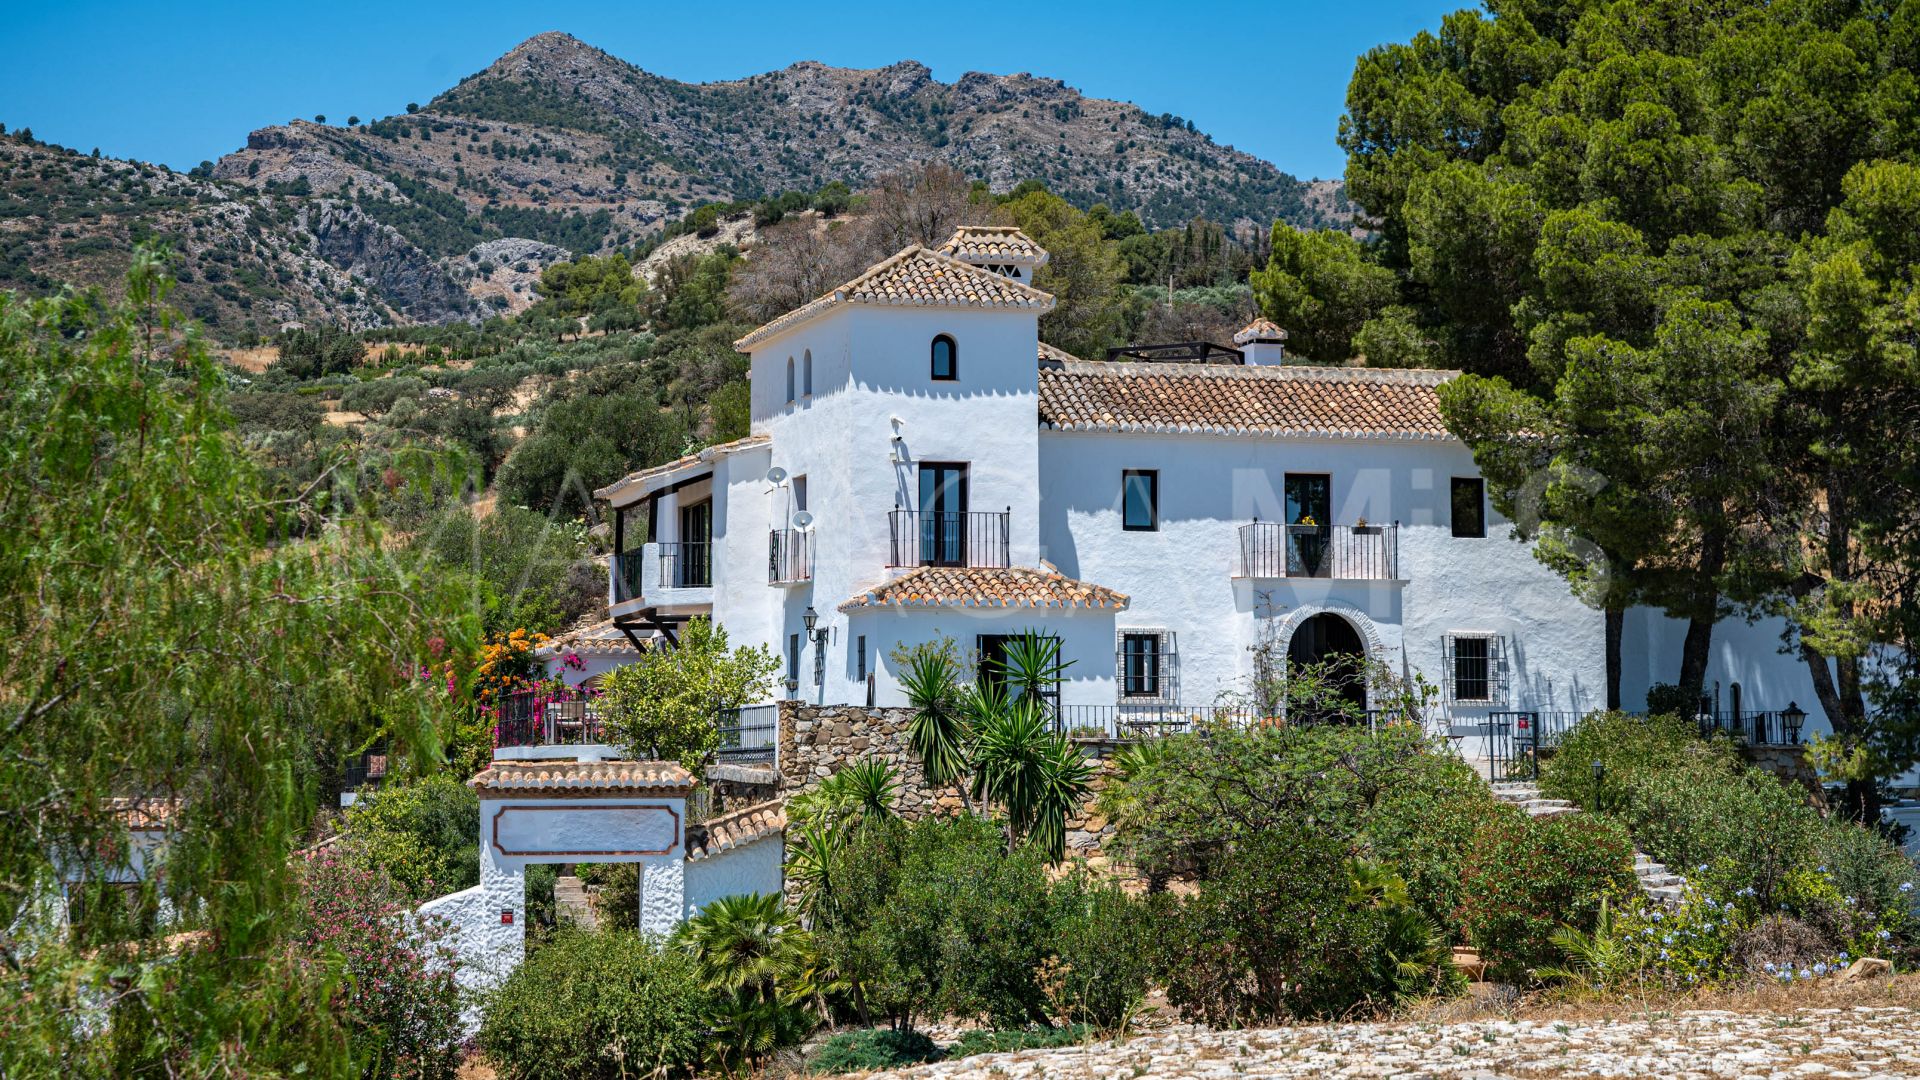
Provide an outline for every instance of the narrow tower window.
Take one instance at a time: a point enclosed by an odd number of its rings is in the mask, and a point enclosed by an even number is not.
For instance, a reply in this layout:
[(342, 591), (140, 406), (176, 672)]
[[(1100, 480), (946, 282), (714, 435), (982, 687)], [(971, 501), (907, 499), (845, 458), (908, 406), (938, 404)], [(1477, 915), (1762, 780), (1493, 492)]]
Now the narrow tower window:
[(931, 351), (931, 379), (948, 381), (957, 379), (957, 352), (954, 340), (949, 336), (944, 334), (935, 337), (932, 342)]

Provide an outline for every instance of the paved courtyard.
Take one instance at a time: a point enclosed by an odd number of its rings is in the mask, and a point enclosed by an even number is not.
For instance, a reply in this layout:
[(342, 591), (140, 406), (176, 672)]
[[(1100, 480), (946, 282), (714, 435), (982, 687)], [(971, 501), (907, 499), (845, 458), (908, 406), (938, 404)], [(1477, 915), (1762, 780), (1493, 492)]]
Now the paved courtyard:
[(977, 1056), (886, 1073), (904, 1080), (1016, 1080), (1044, 1077), (1133, 1078), (1386, 1077), (1532, 1078), (1539, 1077), (1698, 1077), (1703, 1078), (1920, 1077), (1920, 1010), (1910, 1005), (1853, 1005), (1775, 1013), (1699, 1011), (1599, 1020), (1492, 1020), (1456, 1023), (1349, 1024), (1228, 1032), (1180, 1028), (1084, 1047)]

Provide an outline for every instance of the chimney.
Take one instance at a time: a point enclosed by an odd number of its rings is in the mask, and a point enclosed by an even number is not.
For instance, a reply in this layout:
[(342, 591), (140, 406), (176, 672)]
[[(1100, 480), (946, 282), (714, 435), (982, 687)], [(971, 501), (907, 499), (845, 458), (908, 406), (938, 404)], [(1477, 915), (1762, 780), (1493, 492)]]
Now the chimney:
[(1034, 271), (1049, 261), (1049, 253), (1018, 228), (1009, 226), (963, 226), (957, 228), (948, 242), (939, 249), (940, 253), (1027, 285), (1031, 285)]
[(1266, 318), (1260, 316), (1235, 335), (1232, 342), (1243, 353), (1245, 364), (1249, 366), (1277, 366), (1287, 362), (1284, 343), (1287, 337), (1286, 331)]

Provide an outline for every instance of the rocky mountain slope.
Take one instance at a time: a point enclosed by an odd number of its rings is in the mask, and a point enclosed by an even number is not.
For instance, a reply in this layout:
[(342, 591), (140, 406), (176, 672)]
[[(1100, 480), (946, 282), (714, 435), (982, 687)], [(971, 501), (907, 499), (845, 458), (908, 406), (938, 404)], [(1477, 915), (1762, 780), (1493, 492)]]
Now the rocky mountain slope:
[(810, 62), (737, 81), (691, 85), (652, 75), (564, 34), (547, 32), (527, 41), (423, 107), (360, 126), (298, 121), (253, 132), (241, 149), (186, 177), (152, 165), (84, 157), (14, 137), (0, 138), (0, 287), (42, 287), (52, 280), (111, 281), (134, 239), (164, 235), (182, 255), (182, 300), (222, 338), (273, 332), (285, 323), (327, 319), (351, 325), (469, 320), (526, 306), (540, 268), (557, 259), (630, 245), (699, 203), (750, 198), (842, 181), (857, 188), (886, 171), (931, 158), (945, 160), (999, 190), (1033, 178), (1083, 206), (1102, 201), (1163, 227), (1202, 215), (1231, 224), (1337, 225), (1347, 216), (1338, 181), (1300, 182), (1257, 158), (1217, 144), (1184, 120), (1082, 95), (1054, 79), (969, 73), (947, 85), (911, 60), (876, 70), (838, 69)]

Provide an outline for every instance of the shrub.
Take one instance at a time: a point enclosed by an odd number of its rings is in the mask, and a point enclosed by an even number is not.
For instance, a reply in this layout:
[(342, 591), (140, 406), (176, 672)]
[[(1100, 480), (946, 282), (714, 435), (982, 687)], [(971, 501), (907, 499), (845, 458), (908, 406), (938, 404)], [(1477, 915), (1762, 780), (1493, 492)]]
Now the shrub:
[(393, 881), (404, 897), (416, 903), (477, 885), (479, 874), (479, 807), (477, 794), (451, 775), (434, 774), (414, 779), (390, 779), (374, 794), (360, 799), (346, 812), (344, 852), (356, 865), (375, 868)]
[(831, 883), (814, 907), (814, 932), (825, 967), (847, 987), (844, 1005), (865, 1023), (880, 1017), (909, 1028), (917, 1016), (987, 1017), (1004, 1028), (1046, 1020), (1047, 1002), (1036, 976), (1048, 953), (1048, 892), (1043, 859), (1028, 846), (1007, 853), (992, 823), (969, 817), (924, 819), (908, 824), (887, 818), (850, 828), (843, 844), (831, 850), (825, 880)]
[(939, 1048), (924, 1034), (910, 1030), (882, 1028), (844, 1032), (833, 1036), (824, 1043), (809, 1066), (809, 1071), (818, 1074), (834, 1074), (877, 1071), (937, 1060), (941, 1055)]
[(1542, 775), (1548, 794), (1593, 802), (1592, 760), (1606, 768), (1598, 810), (1625, 825), (1641, 848), (1716, 895), (1739, 903), (1747, 920), (1782, 911), (1829, 933), (1829, 949), (1860, 947), (1870, 938), (1882, 952), (1911, 938), (1917, 887), (1915, 865), (1877, 833), (1848, 823), (1823, 819), (1798, 789), (1744, 763), (1729, 739), (1701, 740), (1690, 722), (1669, 718), (1644, 719), (1620, 714), (1595, 714), (1574, 727)]
[(1122, 782), (1108, 784), (1100, 805), (1117, 824), (1116, 852), (1154, 879), (1190, 871), (1206, 877), (1212, 861), (1234, 843), (1286, 821), (1311, 817), (1319, 831), (1345, 841), (1352, 852), (1386, 864), (1405, 878), (1411, 897), (1429, 919), (1444, 929), (1456, 930), (1459, 867), (1475, 827), (1497, 805), (1485, 783), (1457, 758), (1435, 750), (1417, 730), (1396, 726), (1371, 735), (1365, 728), (1328, 726), (1213, 730), (1202, 736), (1177, 736), (1142, 747), (1122, 761)]
[(1107, 1031), (1122, 1027), (1146, 997), (1151, 970), (1156, 928), (1147, 904), (1129, 895), (1114, 882), (1098, 882), (1084, 872), (1071, 874), (1055, 884), (1052, 892), (1050, 922), (1055, 958), (1040, 979), (1056, 1016), (1075, 1024), (1090, 1024)]
[(1003, 851), (1000, 833), (981, 818), (967, 817), (920, 822), (908, 830), (895, 896), (877, 922), (911, 984), (925, 989), (927, 996), (906, 1006), (936, 1016), (984, 1017), (999, 1027), (1017, 1027), (1046, 1019), (1046, 1004), (1036, 976), (1048, 948), (1048, 893), (1044, 857), (1030, 845)]
[(988, 1053), (1006, 1053), (1069, 1046), (1085, 1042), (1095, 1034), (1095, 1029), (1083, 1023), (1051, 1028), (1034, 1028), (995, 1031), (969, 1030), (946, 1049), (945, 1057), (950, 1060)]
[(460, 993), (455, 980), (455, 957), (447, 938), (451, 930), (437, 920), (415, 920), (391, 880), (374, 868), (356, 865), (332, 851), (323, 850), (308, 857), (302, 872), (303, 922), (307, 941), (324, 953), (341, 957), (347, 981), (335, 1000), (343, 1013), (353, 1052), (366, 1077), (452, 1078), (460, 1060)]
[(1625, 895), (1636, 886), (1630, 870), (1633, 848), (1624, 828), (1592, 814), (1531, 818), (1515, 809), (1502, 808), (1480, 825), (1462, 870), (1462, 920), (1471, 940), (1492, 969), (1512, 975), (1553, 962), (1558, 955), (1551, 938), (1562, 924), (1590, 930), (1603, 895)]
[[(1218, 1026), (1238, 1026), (1285, 1018), (1345, 1015), (1361, 1005), (1389, 1008), (1420, 984), (1431, 991), (1458, 977), (1430, 927), (1410, 949), (1397, 927), (1404, 928), (1412, 909), (1391, 903), (1392, 888), (1373, 890), (1348, 860), (1346, 845), (1299, 821), (1288, 821), (1239, 842), (1217, 862), (1215, 874), (1201, 884), (1199, 895), (1182, 904), (1169, 904), (1160, 921), (1161, 966), (1169, 998), (1186, 1018)], [(1402, 980), (1417, 971), (1418, 980)]]
[(518, 1080), (560, 1076), (589, 1080), (695, 1069), (702, 1059), (712, 1001), (702, 985), (693, 956), (626, 929), (591, 932), (561, 926), (543, 948), (531, 953), (485, 1003), (479, 1044), (502, 1077)]

